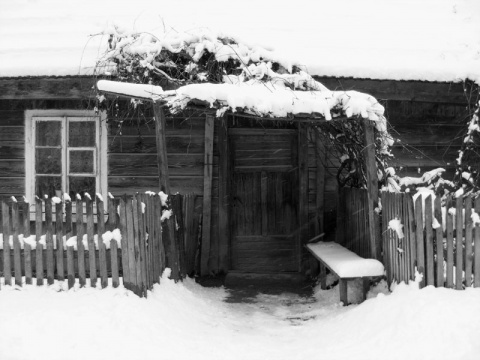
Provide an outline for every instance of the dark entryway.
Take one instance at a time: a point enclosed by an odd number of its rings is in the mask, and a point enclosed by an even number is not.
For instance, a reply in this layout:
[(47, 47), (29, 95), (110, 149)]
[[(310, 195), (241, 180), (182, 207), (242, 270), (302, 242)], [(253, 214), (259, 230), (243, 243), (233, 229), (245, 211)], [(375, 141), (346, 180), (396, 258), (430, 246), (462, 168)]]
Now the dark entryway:
[(299, 272), (298, 217), (298, 178), (297, 131), (281, 129), (252, 129), (230, 128), (229, 132), (230, 150), (232, 166), (231, 185), (232, 194), (231, 215), (231, 269), (243, 272)]

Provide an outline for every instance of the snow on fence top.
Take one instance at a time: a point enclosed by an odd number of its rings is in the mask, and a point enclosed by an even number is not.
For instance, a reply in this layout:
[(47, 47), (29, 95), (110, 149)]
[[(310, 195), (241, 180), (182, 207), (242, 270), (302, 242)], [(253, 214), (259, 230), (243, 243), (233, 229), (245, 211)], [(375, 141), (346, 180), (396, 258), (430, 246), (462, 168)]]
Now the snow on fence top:
[[(240, 7), (219, 6), (216, 0), (195, 1), (191, 0), (163, 1), (154, 4), (149, 0), (138, 0), (134, 2), (79, 0), (66, 1), (54, 0), (20, 0), (3, 5), (0, 16), (0, 76), (65, 75), (93, 74), (97, 60), (107, 46), (109, 25), (116, 24), (135, 33), (148, 32), (156, 36), (160, 33), (174, 33), (200, 27), (219, 30), (253, 49), (245, 55), (243, 46), (234, 50), (249, 58), (262, 57), (267, 60), (273, 56), (285, 64), (299, 64), (311, 75), (403, 80), (458, 81), (469, 78), (480, 84), (480, 2), (476, 0), (397, 0), (385, 1), (363, 0), (320, 1), (296, 0), (294, 9), (272, 0), (245, 0)], [(228, 56), (234, 49), (224, 48), (218, 55)]]

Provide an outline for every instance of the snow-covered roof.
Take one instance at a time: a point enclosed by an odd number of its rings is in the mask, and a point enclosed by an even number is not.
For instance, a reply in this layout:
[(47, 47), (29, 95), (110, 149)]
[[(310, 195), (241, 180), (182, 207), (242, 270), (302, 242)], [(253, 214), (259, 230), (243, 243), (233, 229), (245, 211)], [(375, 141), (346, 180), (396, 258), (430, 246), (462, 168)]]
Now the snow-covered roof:
[(92, 74), (97, 60), (107, 49), (108, 36), (100, 35), (115, 24), (131, 31), (156, 34), (183, 31), (203, 27), (225, 34), (252, 47), (257, 45), (274, 52), (276, 57), (302, 66), (310, 75), (405, 80), (458, 81), (468, 78), (480, 84), (480, 2), (476, 0), (349, 0), (325, 1), (297, 0), (293, 5), (271, 0), (246, 0), (235, 6), (219, 6), (216, 0), (137, 1), (49, 0), (22, 0), (14, 1), (0, 0), (0, 76), (69, 75)]

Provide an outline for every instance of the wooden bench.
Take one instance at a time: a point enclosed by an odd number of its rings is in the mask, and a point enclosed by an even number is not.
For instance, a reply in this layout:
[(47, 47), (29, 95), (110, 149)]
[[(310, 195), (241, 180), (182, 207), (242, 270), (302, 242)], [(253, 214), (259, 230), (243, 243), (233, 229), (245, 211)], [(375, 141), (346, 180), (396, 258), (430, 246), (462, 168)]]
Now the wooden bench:
[(371, 277), (384, 276), (384, 267), (382, 263), (374, 259), (365, 259), (361, 257), (337, 243), (333, 242), (319, 242), (311, 244), (307, 244), (306, 247), (320, 263), (320, 270), (321, 288), (326, 290), (326, 268), (328, 268), (333, 274), (339, 278), (340, 299), (344, 306), (348, 305), (347, 288), (348, 281), (359, 279), (363, 279), (363, 296), (362, 301), (366, 299), (366, 295), (369, 289)]

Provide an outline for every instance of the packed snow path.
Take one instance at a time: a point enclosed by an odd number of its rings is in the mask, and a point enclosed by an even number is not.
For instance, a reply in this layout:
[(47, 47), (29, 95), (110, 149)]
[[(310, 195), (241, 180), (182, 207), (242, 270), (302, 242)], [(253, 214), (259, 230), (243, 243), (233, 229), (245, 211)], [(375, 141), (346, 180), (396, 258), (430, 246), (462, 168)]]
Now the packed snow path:
[(400, 285), (388, 296), (382, 283), (369, 293), (370, 299), (357, 306), (342, 307), (338, 300), (338, 289), (316, 291), (313, 299), (303, 299), (293, 295), (259, 295), (251, 303), (228, 303), (224, 301), (228, 294), (224, 288), (203, 288), (189, 279), (178, 285), (164, 277), (145, 300), (122, 288), (100, 290), (89, 288), (63, 291), (61, 285), (17, 288), (2, 285), (0, 300), (3, 311), (0, 326), (0, 360), (22, 359), (174, 359), (379, 359), (478, 359), (480, 344), (477, 340), (480, 335), (480, 288), (461, 291), (430, 287), (420, 290), (414, 285)]

